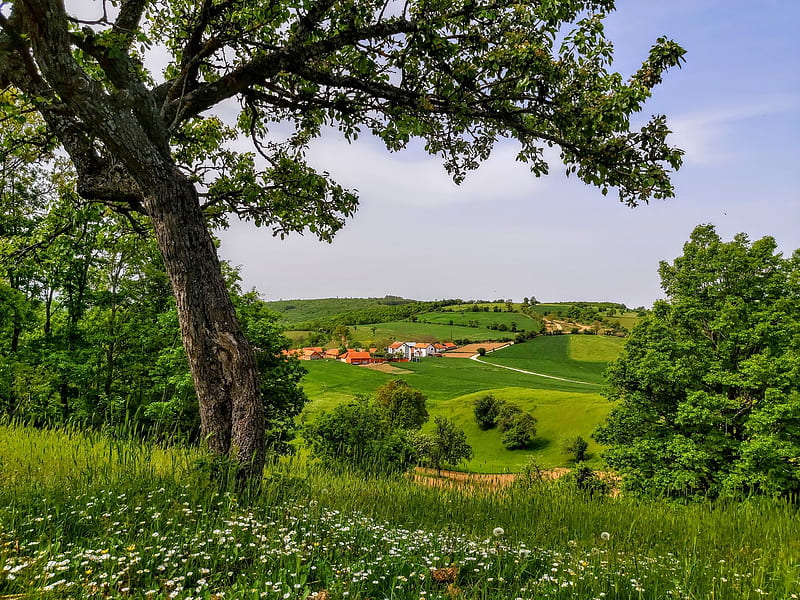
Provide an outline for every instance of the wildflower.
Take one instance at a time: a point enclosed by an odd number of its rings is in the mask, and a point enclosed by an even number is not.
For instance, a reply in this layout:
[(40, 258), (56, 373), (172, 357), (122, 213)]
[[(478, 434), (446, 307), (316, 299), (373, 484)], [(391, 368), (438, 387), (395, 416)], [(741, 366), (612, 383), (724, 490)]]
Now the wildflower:
[(609, 540), (611, 536), (609, 532), (608, 532), (605, 531), (600, 534), (600, 538), (605, 541), (607, 541)]
[(531, 552), (528, 548), (523, 548), (519, 550), (519, 557), (524, 560), (526, 559), (530, 556)]
[(495, 537), (500, 537), (504, 535), (505, 533), (504, 529), (501, 527), (495, 527), (492, 532)]

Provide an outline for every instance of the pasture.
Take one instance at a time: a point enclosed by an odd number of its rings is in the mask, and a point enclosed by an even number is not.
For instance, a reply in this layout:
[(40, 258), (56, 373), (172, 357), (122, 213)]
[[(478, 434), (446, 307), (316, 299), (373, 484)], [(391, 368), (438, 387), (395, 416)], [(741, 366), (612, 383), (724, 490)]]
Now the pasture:
[(589, 382), (599, 385), (602, 384), (604, 372), (608, 362), (616, 357), (621, 350), (625, 339), (608, 336), (582, 335), (557, 335), (555, 336), (541, 336), (522, 344), (517, 344), (486, 355), (482, 360), (499, 365), (542, 373), (548, 375)]

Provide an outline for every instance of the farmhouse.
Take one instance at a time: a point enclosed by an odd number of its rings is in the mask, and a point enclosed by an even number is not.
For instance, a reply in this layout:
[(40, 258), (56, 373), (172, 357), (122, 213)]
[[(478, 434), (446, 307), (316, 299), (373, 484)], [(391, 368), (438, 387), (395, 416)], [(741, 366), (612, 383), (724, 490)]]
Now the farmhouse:
[(373, 359), (369, 352), (352, 350), (348, 349), (345, 353), (340, 356), (338, 360), (354, 365), (364, 365), (379, 361), (381, 359)]

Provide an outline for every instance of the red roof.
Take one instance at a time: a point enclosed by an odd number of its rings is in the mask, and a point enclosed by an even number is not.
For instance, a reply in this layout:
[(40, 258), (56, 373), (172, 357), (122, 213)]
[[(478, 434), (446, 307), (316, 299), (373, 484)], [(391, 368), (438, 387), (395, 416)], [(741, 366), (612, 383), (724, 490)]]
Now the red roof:
[(393, 342), (388, 348), (395, 349), (402, 347), (404, 344), (403, 342)]

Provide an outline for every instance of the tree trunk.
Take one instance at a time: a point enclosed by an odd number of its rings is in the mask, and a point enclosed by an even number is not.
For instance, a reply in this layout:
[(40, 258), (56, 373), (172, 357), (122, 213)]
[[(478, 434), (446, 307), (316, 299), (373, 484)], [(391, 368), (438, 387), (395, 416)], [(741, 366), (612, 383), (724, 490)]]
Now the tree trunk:
[(215, 248), (200, 207), (196, 191), (191, 183), (174, 168), (168, 173), (148, 181), (146, 205), (176, 300), (182, 338), (190, 365), (199, 402), (202, 434), (210, 449), (218, 455), (231, 454), (238, 464), (238, 478), (248, 479), (261, 475), (264, 463), (264, 436), (265, 418), (259, 386), (259, 377), (254, 351), (241, 330), (220, 267)]

